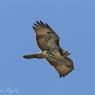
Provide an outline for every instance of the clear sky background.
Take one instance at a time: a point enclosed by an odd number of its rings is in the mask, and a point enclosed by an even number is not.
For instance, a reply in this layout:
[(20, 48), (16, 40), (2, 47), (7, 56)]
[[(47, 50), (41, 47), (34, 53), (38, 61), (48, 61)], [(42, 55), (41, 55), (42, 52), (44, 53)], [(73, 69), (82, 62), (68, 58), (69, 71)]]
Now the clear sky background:
[[(13, 95), (95, 95), (95, 0), (0, 0), (0, 91), (1, 89), (0, 95), (11, 95), (11, 93), (12, 92), (8, 93), (8, 89), (9, 87), (12, 91), (16, 88), (18, 91), (12, 94)], [(70, 52), (71, 52), (70, 58), (72, 58), (74, 63), (75, 69), (69, 75), (64, 78), (59, 78), (59, 76), (57, 72), (50, 66), (46, 60), (32, 59), (34, 60), (26, 60), (21, 57), (25, 54), (35, 53), (40, 51), (40, 50), (35, 43), (35, 35), (32, 28), (33, 23), (37, 20), (42, 20), (43, 22), (47, 22), (56, 32), (60, 37), (60, 43), (61, 47)]]

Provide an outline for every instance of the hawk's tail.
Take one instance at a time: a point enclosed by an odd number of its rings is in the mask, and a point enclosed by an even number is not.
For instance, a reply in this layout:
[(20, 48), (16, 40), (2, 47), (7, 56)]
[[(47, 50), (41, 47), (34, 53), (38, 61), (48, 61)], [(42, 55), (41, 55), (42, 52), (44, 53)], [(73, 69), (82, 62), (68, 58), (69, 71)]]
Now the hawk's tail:
[(43, 54), (41, 53), (37, 54), (27, 55), (25, 55), (22, 57), (26, 59), (39, 58), (44, 58)]

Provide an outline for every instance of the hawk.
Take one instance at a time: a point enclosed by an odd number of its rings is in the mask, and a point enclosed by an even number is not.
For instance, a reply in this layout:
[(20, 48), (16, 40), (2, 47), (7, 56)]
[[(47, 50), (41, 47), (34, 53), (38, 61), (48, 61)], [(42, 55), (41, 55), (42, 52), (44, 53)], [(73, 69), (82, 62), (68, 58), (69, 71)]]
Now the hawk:
[(59, 42), (60, 38), (59, 37), (54, 31), (47, 23), (43, 23), (42, 21), (36, 21), (36, 23), (34, 23), (33, 28), (35, 32), (36, 36), (36, 41), (38, 46), (41, 50), (41, 53), (26, 55), (22, 56), (26, 59), (30, 59), (35, 58), (41, 59), (39, 58), (45, 58), (49, 63), (51, 65), (56, 69), (59, 74), (60, 77), (64, 76), (63, 77), (73, 70), (74, 69), (73, 62), (68, 56), (71, 54), (69, 52), (64, 50), (60, 47)]

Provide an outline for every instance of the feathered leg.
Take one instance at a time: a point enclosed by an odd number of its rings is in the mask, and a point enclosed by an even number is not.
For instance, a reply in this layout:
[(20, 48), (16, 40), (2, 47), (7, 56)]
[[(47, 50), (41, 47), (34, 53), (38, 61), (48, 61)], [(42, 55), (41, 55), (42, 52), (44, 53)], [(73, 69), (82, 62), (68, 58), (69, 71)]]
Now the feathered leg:
[(38, 53), (38, 54), (26, 55), (23, 56), (23, 58), (28, 59), (37, 58), (41, 59), (39, 58), (44, 58), (44, 55), (42, 53)]

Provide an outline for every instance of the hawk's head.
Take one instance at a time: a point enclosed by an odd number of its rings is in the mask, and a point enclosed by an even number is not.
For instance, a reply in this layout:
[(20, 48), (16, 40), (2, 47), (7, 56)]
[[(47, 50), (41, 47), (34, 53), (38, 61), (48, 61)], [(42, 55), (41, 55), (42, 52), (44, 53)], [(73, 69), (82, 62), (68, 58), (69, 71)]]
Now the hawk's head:
[(66, 57), (70, 55), (70, 54), (72, 54), (67, 51), (63, 51), (63, 56)]

